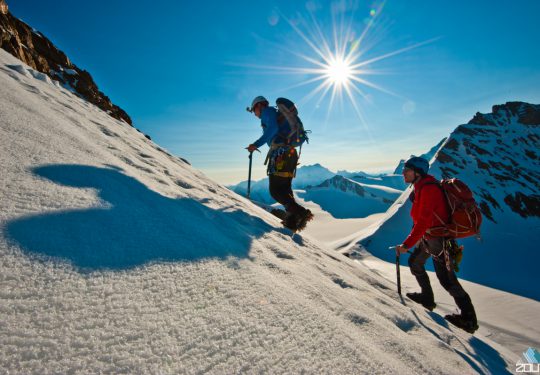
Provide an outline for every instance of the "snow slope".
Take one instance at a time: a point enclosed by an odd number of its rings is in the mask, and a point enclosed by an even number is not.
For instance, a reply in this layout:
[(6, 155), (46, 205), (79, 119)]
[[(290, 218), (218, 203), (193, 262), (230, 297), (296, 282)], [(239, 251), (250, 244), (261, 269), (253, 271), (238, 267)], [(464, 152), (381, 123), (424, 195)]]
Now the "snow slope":
[[(479, 320), (480, 327), (478, 333), (487, 337), (507, 347), (517, 354), (521, 354), (529, 347), (540, 348), (540, 303), (530, 299), (491, 288), (478, 284), (462, 280), (460, 282), (472, 297)], [(360, 263), (390, 281), (394, 281), (396, 277), (395, 264), (386, 262), (373, 256), (366, 251), (362, 251), (357, 258)], [(436, 280), (438, 280), (434, 272), (428, 272), (431, 280), (437, 305), (436, 312), (442, 314), (456, 313), (456, 309), (453, 299)], [(419, 291), (418, 282), (406, 267), (402, 267), (401, 273), (402, 287), (404, 291)]]
[(327, 250), (306, 236), (290, 235), (273, 216), (211, 180), (175, 156), (170, 155), (135, 130), (52, 83), (34, 78), (20, 62), (0, 49), (0, 167), (2, 171), (0, 193), (0, 373), (359, 373), (432, 374), (511, 373), (518, 358), (510, 351), (482, 336), (472, 336), (447, 326), (441, 318), (397, 298), (393, 285), (367, 268)]
[[(540, 302), (467, 281), (461, 280), (462, 284), (472, 297), (479, 320), (480, 329), (477, 333), (485, 336), (511, 349), (518, 357), (529, 347), (540, 348)], [(373, 227), (378, 227), (385, 213), (374, 214), (362, 219), (336, 219), (313, 202), (307, 202), (299, 201), (314, 213), (316, 220), (310, 223), (304, 232), (314, 238), (321, 241), (331, 248), (339, 249), (342, 245), (373, 231)], [(395, 257), (391, 262), (383, 261), (363, 249), (353, 254), (354, 259), (375, 273), (394, 283), (396, 278)], [(429, 272), (437, 304), (436, 313), (441, 314), (455, 313), (456, 309), (453, 299), (436, 280), (435, 272)], [(403, 292), (418, 292), (418, 285), (402, 258), (401, 276)]]
[[(536, 244), (540, 242), (540, 197), (538, 193), (540, 185), (540, 163), (537, 154), (540, 144), (540, 107), (518, 102), (494, 107), (494, 114), (478, 115), (467, 124), (458, 127), (435, 156), (429, 172), (438, 177), (458, 177), (472, 189), (484, 215), (481, 242), (474, 238), (468, 238), (461, 241), (465, 246), (464, 257), (460, 272), (462, 278), (540, 301), (540, 278), (534, 258), (536, 253)], [(344, 239), (341, 244), (342, 250), (365, 246), (373, 255), (392, 262), (392, 255), (388, 251), (388, 246), (400, 243), (405, 239), (411, 225), (409, 213), (412, 204), (407, 200), (411, 189), (407, 189), (389, 210), (384, 218), (370, 229), (353, 238)]]

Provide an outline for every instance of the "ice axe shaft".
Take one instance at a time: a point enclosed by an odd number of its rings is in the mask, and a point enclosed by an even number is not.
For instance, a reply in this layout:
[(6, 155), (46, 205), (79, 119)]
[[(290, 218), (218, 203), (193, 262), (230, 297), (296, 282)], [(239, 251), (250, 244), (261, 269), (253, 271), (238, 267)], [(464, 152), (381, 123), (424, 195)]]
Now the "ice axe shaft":
[(396, 265), (397, 281), (397, 285), (398, 293), (401, 297), (401, 286), (400, 267), (400, 254), (396, 249)]
[[(389, 249), (392, 250), (392, 249), (395, 250), (396, 254), (396, 269), (397, 283), (397, 287), (398, 293), (401, 297), (401, 286), (400, 267), (400, 253), (397, 249), (397, 246), (390, 246)], [(410, 251), (407, 252), (410, 253)]]
[(249, 154), (249, 164), (248, 181), (247, 194), (247, 198), (250, 199), (251, 180), (252, 164), (252, 158), (253, 152), (252, 150)]
[[(249, 156), (249, 164), (248, 181), (247, 194), (247, 198), (250, 199), (251, 180), (252, 165), (252, 161), (253, 151), (250, 151)], [(254, 150), (260, 152), (260, 150), (256, 149)]]

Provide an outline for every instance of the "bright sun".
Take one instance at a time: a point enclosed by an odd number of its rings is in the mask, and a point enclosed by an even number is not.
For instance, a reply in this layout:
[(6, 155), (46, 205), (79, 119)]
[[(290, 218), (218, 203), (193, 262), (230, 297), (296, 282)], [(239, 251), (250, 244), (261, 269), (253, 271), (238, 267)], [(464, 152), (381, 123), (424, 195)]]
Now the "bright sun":
[(326, 73), (328, 80), (332, 83), (336, 85), (345, 85), (349, 82), (353, 75), (353, 70), (348, 62), (346, 62), (343, 58), (337, 57), (339, 58), (332, 58), (329, 62), (326, 68)]
[(353, 13), (348, 20), (343, 13), (341, 19), (333, 19), (332, 30), (323, 29), (311, 11), (311, 22), (301, 17), (294, 22), (281, 15), (309, 48), (307, 53), (302, 52), (300, 47), (293, 50), (281, 46), (287, 52), (309, 63), (307, 66), (268, 66), (248, 65), (246, 66), (261, 68), (280, 74), (293, 74), (302, 77), (306, 77), (286, 90), (308, 85), (317, 84), (299, 101), (305, 103), (318, 95), (317, 107), (329, 96), (327, 119), (336, 100), (341, 101), (348, 98), (362, 123), (367, 127), (359, 106), (359, 97), (369, 102), (371, 97), (363, 89), (370, 88), (399, 97), (400, 96), (368, 80), (368, 76), (385, 73), (372, 68), (377, 62), (433, 42), (439, 38), (432, 39), (369, 58), (364, 55), (374, 45), (372, 41), (367, 43), (370, 30), (374, 27), (375, 19), (379, 16), (386, 1), (383, 0), (381, 5), (369, 11), (369, 18), (365, 19), (363, 29), (359, 28)]

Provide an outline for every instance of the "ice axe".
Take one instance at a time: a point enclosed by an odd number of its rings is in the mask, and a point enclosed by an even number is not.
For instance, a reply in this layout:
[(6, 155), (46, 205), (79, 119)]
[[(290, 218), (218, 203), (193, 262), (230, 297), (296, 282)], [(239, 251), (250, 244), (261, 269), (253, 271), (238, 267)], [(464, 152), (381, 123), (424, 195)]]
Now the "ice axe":
[[(252, 158), (253, 152), (252, 150), (249, 154), (249, 164), (248, 181), (247, 194), (247, 198), (250, 199), (251, 178), (252, 166)], [(257, 151), (261, 152), (257, 149), (256, 151)]]
[(398, 252), (396, 248), (396, 267), (397, 281), (397, 285), (398, 293), (401, 297), (401, 286), (400, 267), (400, 255), (399, 250)]
[[(398, 293), (401, 297), (401, 286), (400, 267), (400, 253), (397, 249), (397, 246), (390, 246), (389, 249), (395, 249), (396, 253), (396, 265), (397, 285)], [(407, 252), (410, 253), (410, 251)]]

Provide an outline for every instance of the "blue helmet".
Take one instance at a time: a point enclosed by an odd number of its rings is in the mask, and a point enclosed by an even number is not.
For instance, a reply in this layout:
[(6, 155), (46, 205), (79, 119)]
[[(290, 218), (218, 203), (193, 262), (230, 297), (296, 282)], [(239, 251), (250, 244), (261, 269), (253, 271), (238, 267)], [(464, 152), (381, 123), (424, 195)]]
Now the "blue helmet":
[(418, 157), (414, 156), (412, 157), (406, 161), (404, 167), (407, 168), (411, 169), (423, 176), (427, 174), (429, 169), (429, 162), (425, 159), (421, 157)]

